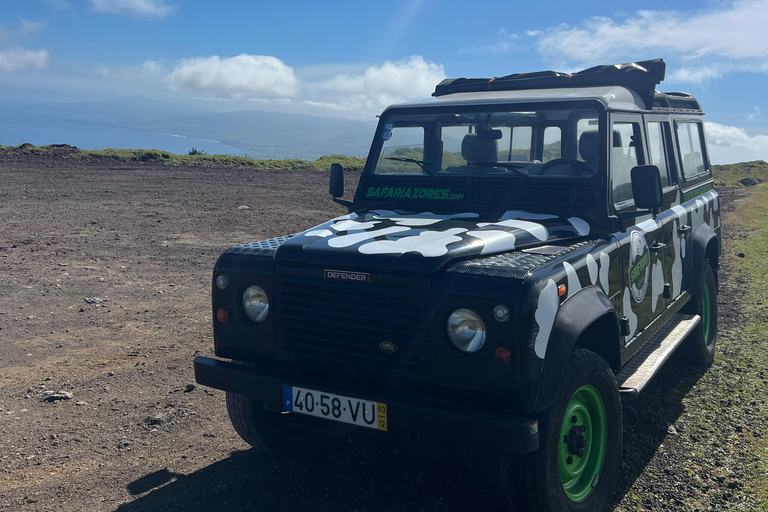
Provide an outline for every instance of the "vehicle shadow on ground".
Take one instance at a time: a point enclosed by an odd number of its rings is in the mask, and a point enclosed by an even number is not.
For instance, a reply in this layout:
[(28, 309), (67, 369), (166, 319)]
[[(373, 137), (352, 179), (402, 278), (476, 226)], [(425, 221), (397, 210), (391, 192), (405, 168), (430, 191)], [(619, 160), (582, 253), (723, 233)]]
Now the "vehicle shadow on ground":
[[(623, 420), (624, 426), (623, 441), (622, 464), (612, 501), (613, 507), (620, 502), (644, 471), (646, 467), (662, 445), (676, 435), (668, 430), (670, 426), (680, 430), (678, 420), (684, 410), (682, 401), (706, 372), (708, 367), (687, 365), (683, 354), (675, 353), (644, 391), (636, 399), (623, 401)], [(650, 503), (645, 505), (653, 507), (657, 504)]]
[(234, 452), (227, 458), (187, 475), (180, 475), (164, 470), (146, 475), (128, 484), (127, 489), (136, 499), (117, 508), (118, 512), (161, 511), (179, 512), (294, 511), (347, 510), (359, 511), (499, 511), (509, 510), (497, 459), (491, 454), (482, 454), (467, 448), (446, 444), (434, 446), (387, 441), (380, 433), (352, 432), (329, 440), (326, 444), (309, 453), (291, 458), (277, 458), (252, 450)]
[[(430, 445), (394, 440), (377, 432), (351, 431), (338, 435), (310, 452), (290, 458), (277, 458), (252, 450), (234, 452), (227, 458), (185, 476), (164, 470), (148, 474), (128, 484), (127, 489), (136, 499), (117, 508), (119, 512), (161, 511), (184, 512), (203, 510), (208, 512), (340, 510), (369, 511), (482, 511), (497, 512), (510, 510), (508, 491), (501, 475), (499, 459), (492, 454), (448, 443)], [(623, 464), (613, 497), (613, 506), (624, 497), (668, 436), (667, 426), (676, 423), (683, 410), (682, 400), (707, 369), (687, 367), (675, 356), (639, 397), (624, 404), (624, 437)]]

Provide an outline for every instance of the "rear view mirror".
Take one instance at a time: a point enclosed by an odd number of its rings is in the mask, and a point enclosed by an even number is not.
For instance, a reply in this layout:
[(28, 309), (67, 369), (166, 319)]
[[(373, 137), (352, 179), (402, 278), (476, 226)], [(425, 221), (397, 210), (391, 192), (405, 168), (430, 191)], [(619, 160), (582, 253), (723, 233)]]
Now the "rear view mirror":
[(335, 198), (343, 196), (344, 190), (344, 181), (343, 166), (338, 163), (332, 163), (330, 170), (330, 176), (329, 193)]
[(477, 134), (478, 140), (498, 140), (502, 138), (502, 131), (497, 129), (493, 129), (489, 130), (478, 130)]
[(639, 208), (652, 210), (655, 212), (663, 205), (663, 195), (660, 177), (660, 173), (658, 167), (654, 165), (642, 165), (631, 168), (631, 182), (635, 205)]

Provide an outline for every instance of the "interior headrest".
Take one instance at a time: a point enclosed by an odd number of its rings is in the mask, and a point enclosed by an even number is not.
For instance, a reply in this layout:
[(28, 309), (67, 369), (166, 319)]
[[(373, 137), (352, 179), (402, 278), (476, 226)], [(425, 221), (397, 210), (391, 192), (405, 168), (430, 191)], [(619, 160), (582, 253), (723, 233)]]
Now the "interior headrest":
[(582, 133), (579, 139), (579, 152), (582, 158), (587, 162), (596, 163), (599, 161), (599, 143), (598, 130), (586, 131)]
[(463, 137), (461, 150), (462, 156), (467, 162), (496, 162), (498, 159), (498, 148), (496, 140), (485, 140), (481, 139), (475, 134), (468, 134)]

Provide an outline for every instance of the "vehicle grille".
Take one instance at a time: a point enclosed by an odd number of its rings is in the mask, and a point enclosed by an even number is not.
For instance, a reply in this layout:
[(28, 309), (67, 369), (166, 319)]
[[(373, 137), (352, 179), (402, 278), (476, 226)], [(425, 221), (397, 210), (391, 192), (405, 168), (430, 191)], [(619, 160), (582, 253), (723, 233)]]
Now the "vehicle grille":
[[(300, 367), (317, 372), (330, 369), (335, 377), (359, 378), (366, 376), (371, 380), (382, 381), (394, 374), (429, 375), (428, 310), (428, 282), (424, 280), (407, 280), (399, 279), (395, 282), (383, 282), (374, 278), (371, 283), (348, 282), (323, 279), (320, 274), (306, 275), (278, 271), (275, 284), (275, 333), (278, 347), (288, 349), (295, 355)], [(392, 342), (398, 347), (395, 353), (386, 353), (379, 348), (380, 342)]]

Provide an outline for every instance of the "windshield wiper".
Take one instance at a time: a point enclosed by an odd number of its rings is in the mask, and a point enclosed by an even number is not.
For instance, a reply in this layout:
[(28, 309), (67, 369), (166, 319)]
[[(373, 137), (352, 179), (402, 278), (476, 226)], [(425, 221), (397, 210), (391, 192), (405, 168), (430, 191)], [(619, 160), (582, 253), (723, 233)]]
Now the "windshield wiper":
[(385, 157), (384, 160), (391, 160), (415, 163), (420, 166), (422, 170), (431, 176), (435, 176), (437, 174), (426, 168), (427, 165), (435, 165), (432, 163), (423, 161), (415, 159), (410, 158), (398, 157)]
[(523, 177), (527, 180), (531, 181), (531, 176), (528, 174), (521, 171), (520, 169), (526, 166), (518, 164), (506, 162), (467, 162), (467, 165), (472, 166), (478, 166), (498, 168), (503, 169), (506, 171), (511, 171)]

